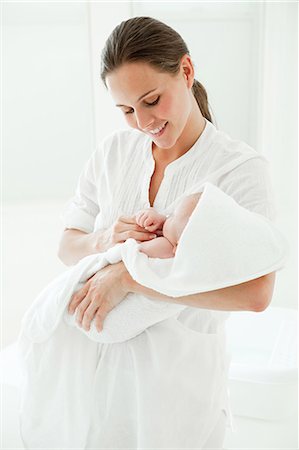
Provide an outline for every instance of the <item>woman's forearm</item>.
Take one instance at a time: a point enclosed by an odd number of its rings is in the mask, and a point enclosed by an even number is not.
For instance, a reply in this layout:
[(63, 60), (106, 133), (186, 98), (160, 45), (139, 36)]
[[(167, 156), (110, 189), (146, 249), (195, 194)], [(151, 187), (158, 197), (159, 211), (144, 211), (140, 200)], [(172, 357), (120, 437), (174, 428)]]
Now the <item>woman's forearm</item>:
[(63, 233), (59, 246), (58, 252), (58, 256), (61, 261), (68, 266), (74, 265), (81, 259), (86, 256), (103, 251), (104, 251), (104, 241), (103, 244), (103, 248), (101, 248), (101, 239), (99, 239), (99, 232), (97, 232), (97, 236), (95, 237), (94, 233), (86, 233), (82, 231), (74, 229), (66, 229)]
[(134, 281), (128, 272), (124, 272), (124, 277), (127, 288), (129, 292), (140, 294), (156, 299), (173, 303), (177, 303), (199, 308), (216, 310), (231, 311), (262, 311), (266, 308), (270, 301), (272, 296), (268, 287), (268, 280), (273, 281), (267, 275), (247, 282), (232, 286), (207, 292), (194, 294), (180, 297), (170, 297), (143, 286)]

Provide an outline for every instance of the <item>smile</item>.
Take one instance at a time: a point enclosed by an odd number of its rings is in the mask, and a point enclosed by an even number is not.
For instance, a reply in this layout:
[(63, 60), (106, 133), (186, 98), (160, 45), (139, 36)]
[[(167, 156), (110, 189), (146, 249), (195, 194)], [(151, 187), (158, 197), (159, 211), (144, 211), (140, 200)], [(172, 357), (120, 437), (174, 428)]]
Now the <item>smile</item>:
[(168, 123), (167, 121), (162, 127), (159, 127), (151, 131), (149, 131), (152, 135), (157, 136), (161, 136), (163, 133)]

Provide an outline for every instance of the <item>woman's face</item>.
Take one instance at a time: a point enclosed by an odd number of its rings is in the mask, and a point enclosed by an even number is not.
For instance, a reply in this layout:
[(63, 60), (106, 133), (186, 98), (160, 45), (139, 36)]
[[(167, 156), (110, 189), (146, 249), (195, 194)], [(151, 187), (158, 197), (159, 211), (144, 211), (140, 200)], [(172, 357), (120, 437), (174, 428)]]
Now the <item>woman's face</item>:
[[(148, 64), (143, 62), (129, 63), (125, 64), (118, 69), (107, 76), (106, 80), (107, 86), (117, 107), (121, 109), (129, 126), (138, 130), (150, 136), (156, 145), (161, 148), (169, 148), (173, 147), (188, 124), (188, 119), (192, 110), (194, 98), (191, 90), (194, 78), (194, 70), (189, 56), (185, 55), (182, 59), (180, 71), (178, 75), (174, 76), (168, 73), (161, 73)], [(153, 131), (157, 132), (157, 128), (166, 125), (163, 131), (156, 134)]]

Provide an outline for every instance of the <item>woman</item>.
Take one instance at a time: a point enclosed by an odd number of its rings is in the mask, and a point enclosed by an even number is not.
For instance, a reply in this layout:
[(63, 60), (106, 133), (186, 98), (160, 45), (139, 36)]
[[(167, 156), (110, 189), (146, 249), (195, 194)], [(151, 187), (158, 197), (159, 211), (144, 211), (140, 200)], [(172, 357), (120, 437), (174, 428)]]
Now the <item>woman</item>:
[[(162, 210), (195, 183), (201, 180), (210, 180), (244, 207), (273, 219), (272, 195), (266, 160), (246, 144), (233, 140), (215, 128), (212, 122), (205, 89), (194, 77), (194, 68), (187, 46), (179, 34), (164, 23), (149, 17), (136, 17), (123, 22), (115, 28), (109, 37), (102, 53), (102, 68), (101, 77), (116, 106), (121, 109), (131, 130), (118, 130), (105, 138), (86, 164), (80, 178), (75, 196), (64, 213), (65, 230), (60, 243), (59, 256), (66, 265), (73, 265), (86, 255), (104, 251), (117, 243), (133, 238), (139, 241), (154, 239), (151, 233), (136, 224), (134, 217), (135, 211), (151, 206)], [(212, 349), (212, 338), (231, 310), (263, 311), (271, 301), (275, 272), (255, 280), (223, 289), (182, 297), (175, 300), (188, 306), (177, 319), (164, 321), (147, 329), (139, 336), (121, 344), (109, 345), (98, 344), (92, 403), (91, 421), (84, 447), (107, 448), (222, 448), (227, 416), (227, 362), (224, 342), (218, 353), (219, 361), (211, 361), (205, 349)], [(86, 282), (82, 289), (73, 296), (69, 306), (70, 313), (76, 311), (78, 323), (88, 331), (93, 317), (100, 330), (107, 314), (131, 291), (171, 303), (174, 299), (142, 286), (132, 279), (122, 262), (104, 268)], [(223, 376), (219, 379), (213, 378), (213, 371), (221, 364)]]

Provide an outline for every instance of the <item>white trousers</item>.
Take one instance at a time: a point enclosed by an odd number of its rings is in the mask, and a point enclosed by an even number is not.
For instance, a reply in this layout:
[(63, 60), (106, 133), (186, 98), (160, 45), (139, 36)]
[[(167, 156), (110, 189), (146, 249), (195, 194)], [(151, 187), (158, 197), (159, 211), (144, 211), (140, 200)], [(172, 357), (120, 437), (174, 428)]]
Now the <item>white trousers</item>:
[(211, 433), (205, 444), (202, 448), (202, 450), (222, 450), (223, 448), (223, 444), (225, 436), (227, 419), (226, 413), (222, 409), (219, 419), (216, 424), (214, 429)]

